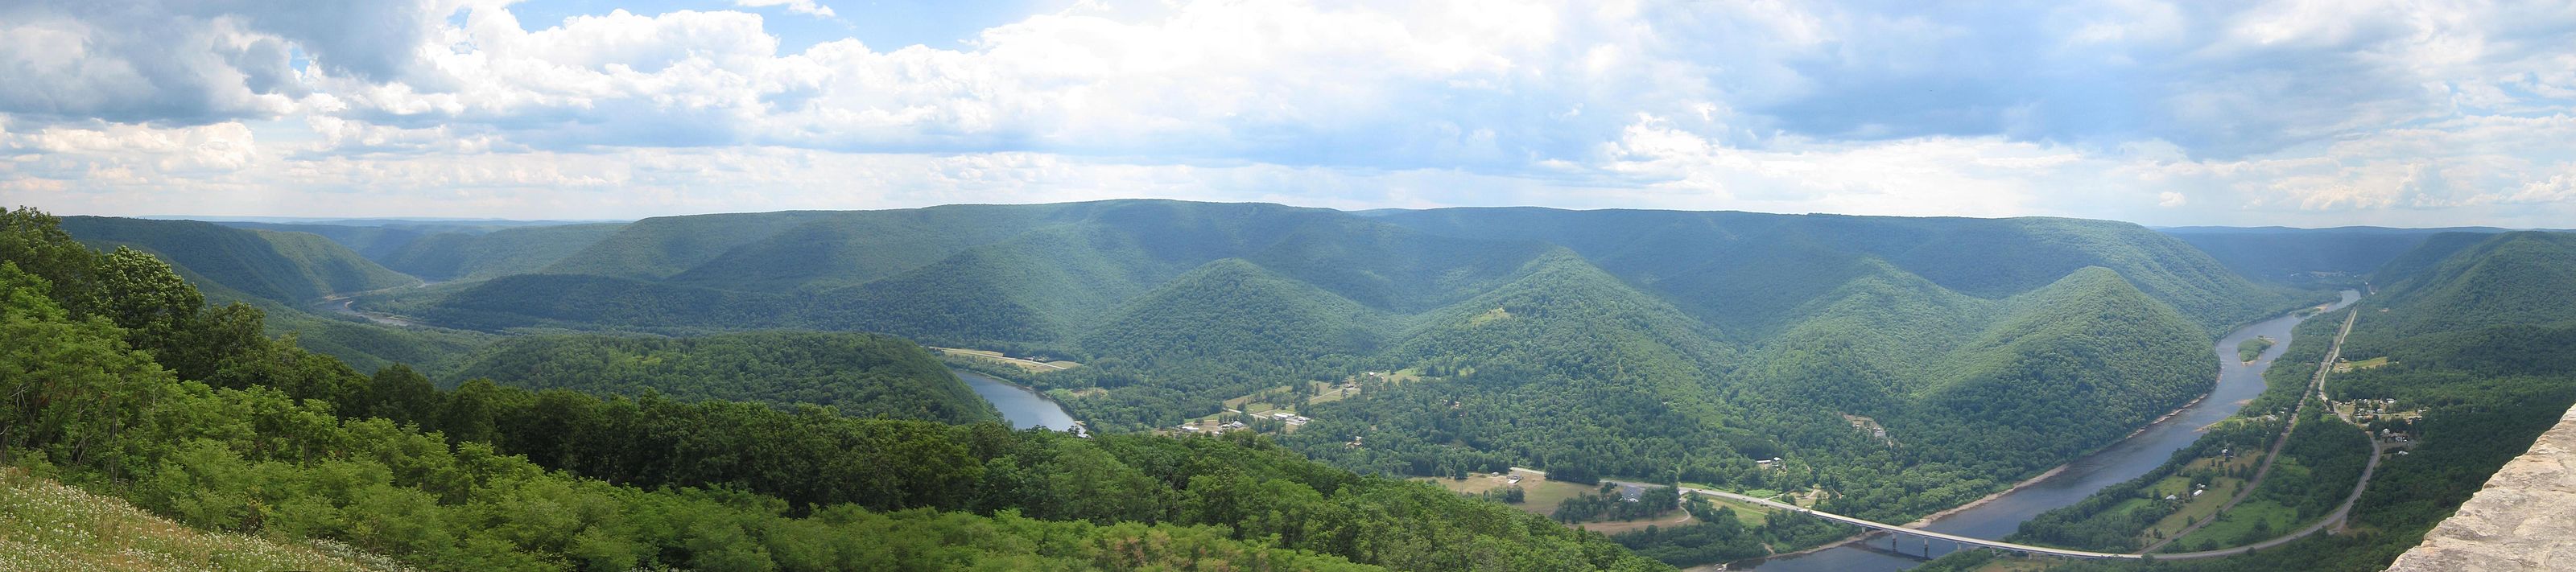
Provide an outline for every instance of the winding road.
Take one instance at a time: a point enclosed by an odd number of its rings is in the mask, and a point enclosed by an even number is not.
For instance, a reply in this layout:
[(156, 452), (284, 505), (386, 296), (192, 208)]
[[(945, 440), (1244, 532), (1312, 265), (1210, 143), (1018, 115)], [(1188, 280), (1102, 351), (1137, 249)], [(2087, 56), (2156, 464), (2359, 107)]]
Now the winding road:
[[(2323, 399), (2324, 384), (2340, 354), (2341, 347), (2357, 319), (2359, 312), (2356, 308), (2350, 312), (2332, 342), (2328, 351), (2291, 414), (2289, 423), (2276, 439), (2253, 478), (2209, 518), (2187, 526), (2164, 539), (2145, 547), (2142, 553), (2150, 553), (2218, 520), (2217, 516), (2223, 514), (2248, 498), (2268, 474), (2297, 425), (2306, 405), (2311, 397)], [(2373, 437), (2371, 457), (2353, 492), (2337, 510), (2310, 527), (2276, 538), (2246, 546), (2200, 552), (2160, 555), (2163, 559), (2184, 559), (2228, 556), (2285, 544), (2341, 522), (2367, 486), (2376, 468), (2383, 446)]]
[[(2386, 447), (2374, 437), (2371, 455), (2362, 474), (2343, 503), (2324, 518), (2305, 528), (2279, 537), (2248, 545), (2207, 551), (2165, 554), (2150, 554), (2173, 540), (2161, 541), (2137, 553), (2111, 553), (2027, 545), (1950, 534), (1867, 520), (1805, 508), (1764, 498), (1722, 491), (1685, 487), (1678, 489), (1683, 493), (1718, 497), (1752, 504), (1774, 510), (1803, 513), (1837, 522), (1890, 533), (1951, 542), (1962, 545), (2065, 558), (2120, 560), (2187, 560), (2226, 557), (2280, 546), (2344, 523), (2374, 475)], [(2309, 397), (2322, 395), (2325, 381), (2359, 314), (2356, 310), (2349, 314), (2336, 335), (2291, 418), (2291, 422), (2276, 439), (2262, 467), (2244, 489), (2221, 510), (2245, 499), (2267, 473), (2297, 424), (2297, 411), (2303, 411)], [(1545, 477), (1545, 472), (1514, 466), (1513, 470)], [(2203, 521), (2172, 536), (2178, 538), (2208, 523)], [(1661, 486), (1651, 484), (1612, 480), (1602, 481), (1624, 485)]]

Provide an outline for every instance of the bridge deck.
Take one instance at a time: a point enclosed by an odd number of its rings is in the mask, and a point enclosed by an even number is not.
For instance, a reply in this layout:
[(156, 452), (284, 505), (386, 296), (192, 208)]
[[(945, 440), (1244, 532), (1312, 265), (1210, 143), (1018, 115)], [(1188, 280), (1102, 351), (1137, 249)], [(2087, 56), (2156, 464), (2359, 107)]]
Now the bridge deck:
[(1981, 547), (2073, 558), (2096, 559), (2139, 559), (2143, 557), (2135, 554), (2107, 553), (2017, 544), (1993, 540), (1961, 536), (1883, 523), (1810, 509), (1757, 497), (1704, 489), (1682, 488), (1684, 492), (1713, 496), (1751, 503), (1775, 509), (1805, 513), (1829, 520), (1862, 527), (1930, 538)]

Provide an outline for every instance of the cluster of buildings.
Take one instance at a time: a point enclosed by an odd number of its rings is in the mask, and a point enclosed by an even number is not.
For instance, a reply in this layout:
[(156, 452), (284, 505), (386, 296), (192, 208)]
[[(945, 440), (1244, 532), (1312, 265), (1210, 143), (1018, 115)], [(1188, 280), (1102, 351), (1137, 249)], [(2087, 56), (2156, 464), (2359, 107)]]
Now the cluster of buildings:
[[(1233, 431), (1250, 429), (1249, 425), (1243, 421), (1229, 421), (1210, 428), (1203, 428), (1196, 422), (1177, 425), (1176, 429), (1185, 433), (1201, 433), (1220, 434)], [(1262, 416), (1276, 420), (1291, 426), (1301, 426), (1312, 422), (1311, 418), (1284, 411), (1274, 411)]]
[[(2205, 493), (2208, 485), (2205, 483), (2196, 483), (2193, 489), (2188, 493), (2190, 497), (2195, 499)], [(2182, 497), (2176, 494), (2169, 494), (2164, 496), (2164, 500), (2180, 500)]]

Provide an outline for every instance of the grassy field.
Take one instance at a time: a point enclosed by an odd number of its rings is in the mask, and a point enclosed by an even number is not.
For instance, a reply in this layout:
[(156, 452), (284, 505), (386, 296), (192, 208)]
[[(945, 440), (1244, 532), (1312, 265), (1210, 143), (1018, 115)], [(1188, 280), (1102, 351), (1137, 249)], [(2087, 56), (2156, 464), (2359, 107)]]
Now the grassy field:
[(985, 350), (924, 346), (943, 355), (961, 357), (1010, 366), (1033, 372), (1045, 372), (1058, 371), (1080, 367), (1080, 363), (1062, 360), (1041, 362), (1010, 357), (1001, 352)]
[[(1592, 486), (1547, 480), (1532, 473), (1514, 471), (1523, 478), (1517, 485), (1524, 490), (1525, 502), (1509, 505), (1542, 516), (1552, 515), (1563, 501), (1596, 489)], [(1428, 477), (1414, 479), (1435, 483), (1452, 491), (1469, 494), (1479, 493), (1511, 486), (1507, 475), (1492, 473), (1470, 473), (1467, 479)]]
[[(1543, 516), (1550, 516), (1565, 500), (1595, 490), (1596, 486), (1545, 480), (1532, 473), (1516, 472), (1524, 478), (1518, 484), (1524, 491), (1525, 502), (1509, 506)], [(1686, 524), (1696, 521), (1685, 511), (1676, 509), (1650, 518), (1636, 520), (1581, 523), (1575, 527), (1610, 534), (1638, 530), (1651, 525), (1667, 527)], [(1434, 483), (1453, 491), (1468, 494), (1479, 493), (1511, 486), (1506, 475), (1491, 473), (1472, 473), (1464, 480), (1423, 476), (1414, 480)], [(1749, 503), (1711, 497), (1702, 497), (1720, 506), (1731, 508), (1739, 521), (1748, 526), (1761, 526), (1767, 519), (1767, 510)]]
[[(2204, 521), (2214, 516), (2223, 505), (2246, 486), (2246, 480), (2223, 476), (2213, 479), (2203, 494), (2190, 500), (2183, 508), (2159, 521), (2140, 534), (2150, 543), (2180, 531), (2194, 522)], [(2200, 458), (2186, 465), (2184, 471), (2219, 468), (2221, 473), (2231, 470), (2245, 469), (2259, 465), (2261, 455), (2241, 455), (2222, 466), (2217, 458)], [(2175, 476), (2166, 478), (2150, 488), (2157, 497), (2169, 494), (2188, 498), (2191, 485), (2188, 478)], [(2142, 504), (2145, 500), (2133, 500)]]
[[(1294, 398), (1296, 385), (1272, 386), (1221, 401), (1222, 406), (1230, 411), (1222, 411), (1188, 420), (1185, 424), (1212, 428), (1223, 422), (1223, 418), (1237, 412), (1252, 416), (1266, 416), (1275, 411), (1303, 412), (1303, 406), (1330, 402), (1361, 396), (1363, 392), (1345, 386), (1359, 382), (1358, 376), (1341, 383), (1305, 381), (1307, 393), (1312, 395), (1301, 400)], [(1404, 383), (1422, 379), (1419, 370), (1409, 368), (1390, 372), (1379, 372), (1369, 376), (1388, 383)], [(1282, 432), (1294, 432), (1298, 426), (1283, 427)]]
[(13, 468), (0, 468), (0, 570), (243, 570), (402, 570), (399, 564), (340, 545), (300, 545), (240, 534), (203, 532), (154, 516), (118, 499), (90, 494)]
[(1716, 497), (1704, 496), (1700, 497), (1707, 499), (1716, 505), (1731, 508), (1739, 521), (1749, 527), (1759, 527), (1767, 521), (1767, 509), (1745, 502)]
[(2162, 552), (2183, 552), (2248, 544), (2248, 531), (2260, 527), (2268, 532), (2252, 535), (2267, 539), (2295, 530), (2300, 523), (2294, 522), (2295, 513), (2293, 509), (2269, 500), (2247, 500), (2220, 516), (2219, 520), (2167, 546)]

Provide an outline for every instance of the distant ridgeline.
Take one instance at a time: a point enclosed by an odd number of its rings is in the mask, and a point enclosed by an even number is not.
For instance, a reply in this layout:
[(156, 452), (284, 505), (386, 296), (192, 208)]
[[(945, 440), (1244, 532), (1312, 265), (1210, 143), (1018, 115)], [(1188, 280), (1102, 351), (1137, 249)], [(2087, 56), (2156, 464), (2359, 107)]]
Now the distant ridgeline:
[(2304, 287), (2336, 287), (2360, 289), (2365, 279), (2392, 260), (2440, 234), (2458, 234), (2464, 237), (2505, 232), (2505, 229), (2477, 227), (2414, 229), (2367, 227), (2346, 227), (2318, 229), (2215, 227), (2179, 227), (2158, 229), (2200, 249), (2237, 273), (2256, 281)]
[[(882, 332), (937, 345), (1073, 358), (1085, 367), (1016, 377), (1050, 390), (1099, 430), (1139, 430), (1222, 413), (1225, 400), (1265, 393), (1313, 420), (1275, 439), (1303, 453), (1354, 470), (1426, 475), (1533, 465), (1558, 472), (1784, 488), (1827, 486), (1847, 513), (1891, 519), (1963, 502), (2112, 440), (2208, 388), (2211, 334), (2328, 296), (2246, 281), (2184, 241), (2128, 223), (2064, 219), (1899, 218), (1706, 212), (1487, 209), (1349, 212), (1253, 204), (1110, 201), (1051, 205), (966, 205), (890, 211), (757, 213), (654, 218), (627, 224), (511, 228), (297, 225), (260, 228), (320, 232), (379, 266), (446, 283), (360, 295), (354, 309), (446, 327), (304, 333), (308, 344), (368, 367), (397, 361), (421, 365), (439, 379), (463, 379), (493, 334), (602, 330), (688, 335), (764, 329)], [(822, 399), (821, 394), (765, 395), (765, 390), (704, 395), (782, 403)], [(563, 386), (624, 393), (642, 387), (631, 378)], [(1872, 417), (1888, 432), (1883, 439), (1854, 429), (1843, 415)], [(400, 356), (393, 335), (444, 345)], [(1783, 469), (1757, 469), (1753, 459), (1790, 458)], [(354, 329), (355, 316), (305, 321)]]
[[(763, 403), (520, 389), (476, 379), (444, 391), (410, 368), (391, 365), (370, 375), (262, 331), (265, 312), (245, 302), (214, 306), (163, 259), (130, 248), (98, 253), (60, 230), (54, 217), (24, 209), (0, 213), (0, 386), (0, 471), (8, 491), (51, 490), (47, 478), (120, 499), (192, 529), (232, 533), (190, 556), (232, 569), (392, 559), (425, 570), (629, 570), (1231, 569), (1254, 570), (1669, 570), (1600, 536), (1433, 486), (1333, 469), (1254, 436), (1179, 439), (1137, 434), (1084, 439), (1051, 432), (839, 415), (811, 406), (787, 410)], [(656, 379), (728, 383), (771, 374), (787, 378), (774, 388), (676, 387), (714, 397), (736, 390), (793, 391), (848, 381), (956, 382), (918, 347), (886, 337), (830, 334), (753, 334), (683, 341), (566, 337), (512, 343), (485, 354), (477, 367), (509, 372), (530, 352), (565, 357), (567, 369), (534, 372), (554, 383), (621, 393), (633, 366)], [(159, 539), (128, 547), (92, 534), (115, 508), (41, 506), (0, 520), (41, 531), (6, 540), (51, 562), (123, 562), (170, 553)], [(290, 547), (321, 539), (340, 562), (273, 549), (234, 560), (210, 551), (264, 550), (251, 537)], [(781, 368), (798, 363), (856, 368), (856, 379)], [(867, 399), (832, 388), (788, 399)], [(194, 537), (155, 529), (150, 537)]]
[[(2522, 452), (2576, 401), (2576, 234), (2557, 232), (2435, 234), (2373, 273), (2381, 292), (2358, 303), (2358, 319), (2341, 352), (2347, 362), (2371, 362), (2374, 366), (2339, 368), (2327, 384), (2328, 398), (2339, 402), (2374, 401), (2373, 408), (2402, 414), (2363, 420), (2365, 429), (2409, 435), (2405, 454), (2385, 457), (2351, 513), (2347, 534), (2313, 536), (2278, 548), (2222, 560), (2160, 563), (2154, 570), (2381, 570), (2475, 493), (2494, 471)], [(2274, 390), (2248, 408), (2262, 411), (2286, 406), (2323, 356), (2340, 318), (2311, 320), (2301, 325), (2290, 348), (2267, 375)], [(2032, 522), (2052, 522), (2047, 530), (2023, 529), (2056, 538), (2081, 538), (2092, 528), (2117, 525), (2057, 510)], [(2134, 570), (2138, 565), (2085, 563), (2065, 569)], [(2075, 506), (2109, 507), (2123, 499), (2097, 497)], [(2348, 480), (2333, 485), (2335, 502), (2351, 489)]]

